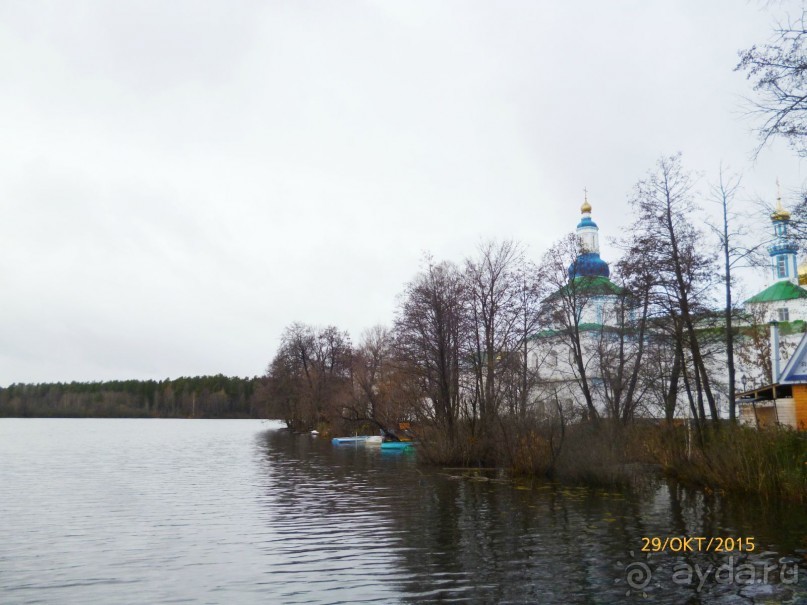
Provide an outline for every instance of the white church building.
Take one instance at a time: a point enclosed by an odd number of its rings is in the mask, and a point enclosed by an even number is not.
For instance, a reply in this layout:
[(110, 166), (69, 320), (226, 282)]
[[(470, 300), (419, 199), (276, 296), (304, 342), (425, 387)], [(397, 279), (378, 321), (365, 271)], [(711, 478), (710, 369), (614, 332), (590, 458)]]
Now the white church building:
[[(581, 216), (576, 231), (580, 244), (580, 253), (568, 268), (568, 285), (548, 298), (566, 295), (575, 299), (577, 322), (583, 354), (583, 364), (595, 403), (600, 400), (598, 390), (602, 382), (599, 378), (597, 355), (601, 338), (608, 327), (615, 325), (617, 303), (622, 292), (621, 288), (610, 280), (610, 268), (607, 262), (600, 257), (599, 228), (592, 218), (592, 207), (586, 196), (581, 208)], [(535, 397), (540, 402), (555, 402), (570, 411), (585, 409), (579, 385), (580, 370), (575, 361), (568, 343), (568, 325), (549, 325), (533, 338), (530, 356), (530, 366), (538, 369), (538, 385)]]
[[(807, 265), (798, 266), (797, 257), (798, 247), (790, 233), (791, 214), (783, 207), (778, 196), (776, 209), (771, 216), (773, 239), (768, 248), (770, 259), (770, 285), (744, 303), (753, 323), (770, 326), (771, 380), (763, 380), (757, 367), (742, 367), (744, 386), (738, 397), (739, 418), (741, 422), (759, 427), (774, 426), (785, 426), (799, 430), (807, 430), (807, 335), (805, 331), (807, 315), (807, 290), (801, 286), (807, 284)], [(753, 377), (749, 388), (747, 376)]]
[(771, 216), (773, 231), (773, 240), (768, 249), (771, 261), (770, 270), (770, 285), (762, 291), (745, 301), (745, 306), (763, 322), (788, 322), (807, 319), (807, 291), (802, 286), (807, 280), (807, 266), (799, 268), (797, 260), (798, 247), (791, 237), (789, 231), (791, 216), (789, 212), (783, 208), (779, 197), (776, 209)]
[[(777, 199), (776, 209), (771, 216), (773, 236), (768, 250), (770, 257), (770, 281), (767, 287), (744, 302), (745, 318), (738, 321), (735, 348), (754, 346), (748, 330), (764, 331), (766, 342), (768, 329), (779, 355), (772, 355), (773, 383), (777, 383), (783, 366), (787, 363), (801, 340), (807, 327), (807, 291), (807, 263), (800, 268), (797, 261), (798, 248), (790, 234), (790, 213), (782, 207), (781, 199)], [(592, 218), (592, 207), (586, 198), (581, 208), (581, 217), (576, 230), (581, 246), (581, 252), (568, 269), (569, 284), (583, 284), (587, 294), (582, 298), (578, 324), (586, 374), (598, 409), (602, 406), (599, 361), (595, 358), (609, 330), (618, 324), (616, 315), (622, 289), (610, 280), (609, 264), (600, 257), (599, 228)], [(568, 339), (561, 326), (550, 326), (533, 338), (529, 364), (538, 370), (537, 401), (560, 404), (571, 409), (584, 409), (579, 379), (579, 370), (568, 345)], [(753, 388), (770, 382), (758, 363), (735, 354), (737, 390), (744, 391), (745, 401), (740, 401), (741, 418), (748, 419), (748, 414), (743, 415), (743, 405), (755, 397)], [(716, 380), (715, 388), (719, 391), (727, 381), (725, 348), (718, 343), (712, 349), (709, 363)], [(720, 408), (727, 409), (728, 400), (724, 393)], [(807, 361), (807, 343), (799, 347)], [(688, 406), (679, 404), (680, 413), (687, 414)], [(793, 392), (791, 388), (780, 389), (781, 394)]]

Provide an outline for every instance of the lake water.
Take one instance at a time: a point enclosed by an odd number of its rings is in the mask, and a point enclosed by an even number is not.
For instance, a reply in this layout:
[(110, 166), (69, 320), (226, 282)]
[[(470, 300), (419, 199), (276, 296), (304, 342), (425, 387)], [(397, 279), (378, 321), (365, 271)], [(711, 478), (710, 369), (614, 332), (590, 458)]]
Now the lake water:
[[(807, 513), (802, 506), (765, 506), (749, 498), (721, 498), (664, 481), (633, 490), (582, 489), (537, 483), (505, 481), (502, 477), (419, 468), (413, 455), (352, 446), (333, 447), (329, 441), (279, 430), (279, 423), (244, 420), (0, 419), (0, 604), (35, 603), (410, 603), (433, 602), (506, 603), (725, 603), (786, 602), (807, 603)], [(753, 553), (641, 554), (642, 537), (684, 536), (754, 537)]]

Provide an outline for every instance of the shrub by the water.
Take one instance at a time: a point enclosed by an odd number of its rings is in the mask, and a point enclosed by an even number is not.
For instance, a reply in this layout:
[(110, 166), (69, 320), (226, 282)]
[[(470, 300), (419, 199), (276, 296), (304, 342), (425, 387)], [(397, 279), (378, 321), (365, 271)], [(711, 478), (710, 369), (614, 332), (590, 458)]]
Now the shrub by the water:
[(760, 430), (748, 427), (727, 425), (705, 435), (703, 447), (692, 447), (690, 455), (678, 455), (667, 468), (681, 479), (715, 489), (738, 492), (760, 493), (764, 496), (807, 501), (807, 433), (784, 428)]
[(645, 477), (666, 474), (715, 491), (759, 494), (763, 497), (807, 501), (807, 433), (785, 429), (763, 430), (727, 424), (704, 432), (702, 442), (693, 430), (684, 424), (674, 426), (652, 423), (637, 423), (626, 425), (602, 420), (598, 422), (584, 422), (562, 427), (538, 423), (515, 423), (509, 427), (505, 422), (481, 435), (466, 424), (456, 427), (451, 438), (434, 427), (421, 429), (420, 459), (428, 465), (507, 468), (516, 474), (544, 477), (556, 480), (593, 485), (623, 484)]

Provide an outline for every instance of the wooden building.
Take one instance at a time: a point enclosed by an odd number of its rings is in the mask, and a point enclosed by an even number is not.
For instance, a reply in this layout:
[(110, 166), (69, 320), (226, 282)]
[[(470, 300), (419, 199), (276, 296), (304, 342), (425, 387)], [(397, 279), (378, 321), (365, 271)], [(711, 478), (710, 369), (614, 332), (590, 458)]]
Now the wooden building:
[[(785, 367), (781, 372), (777, 382), (740, 393), (738, 398), (739, 418), (742, 423), (754, 425), (760, 428), (779, 426), (788, 427), (807, 432), (807, 334), (805, 334)], [(779, 363), (774, 363), (773, 368), (777, 367)]]

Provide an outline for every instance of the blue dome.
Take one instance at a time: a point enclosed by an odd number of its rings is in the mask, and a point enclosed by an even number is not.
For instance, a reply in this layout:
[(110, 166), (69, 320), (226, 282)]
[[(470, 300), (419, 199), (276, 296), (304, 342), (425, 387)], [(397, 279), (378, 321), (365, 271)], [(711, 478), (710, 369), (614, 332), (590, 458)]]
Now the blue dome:
[(598, 253), (586, 253), (580, 255), (569, 267), (568, 271), (570, 280), (579, 277), (589, 277), (600, 276), (608, 278), (610, 274), (608, 263), (601, 259)]
[(578, 230), (582, 227), (592, 227), (597, 228), (597, 226), (595, 222), (590, 217), (583, 217), (577, 226)]

